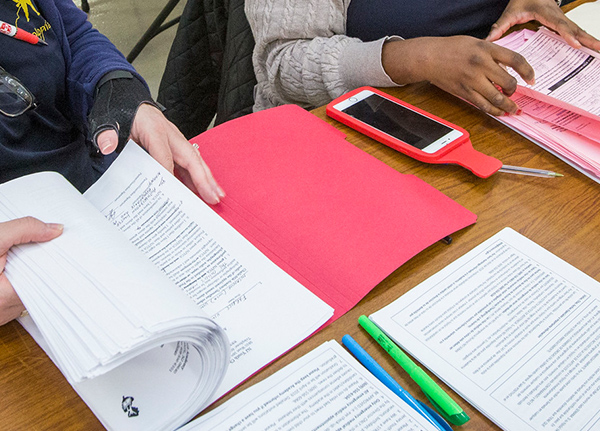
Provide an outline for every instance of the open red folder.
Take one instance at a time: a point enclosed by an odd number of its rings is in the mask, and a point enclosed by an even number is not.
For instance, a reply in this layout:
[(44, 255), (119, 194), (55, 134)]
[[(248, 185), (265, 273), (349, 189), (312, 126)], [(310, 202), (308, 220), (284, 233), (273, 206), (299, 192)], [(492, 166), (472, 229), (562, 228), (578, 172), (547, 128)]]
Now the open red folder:
[(383, 279), (412, 257), (440, 239), (475, 222), (475, 215), (415, 176), (402, 174), (346, 141), (343, 133), (307, 111), (294, 105), (285, 105), (245, 116), (220, 125), (192, 139), (227, 195), (214, 210), (276, 264), (335, 309), (333, 321), (349, 310)]

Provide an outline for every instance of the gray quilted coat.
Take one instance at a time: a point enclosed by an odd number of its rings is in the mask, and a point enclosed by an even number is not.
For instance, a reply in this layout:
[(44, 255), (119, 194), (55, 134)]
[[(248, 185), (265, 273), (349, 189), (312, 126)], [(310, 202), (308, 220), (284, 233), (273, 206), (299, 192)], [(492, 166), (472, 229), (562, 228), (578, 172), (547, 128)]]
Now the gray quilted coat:
[(159, 88), (158, 100), (166, 109), (165, 114), (189, 139), (203, 132), (216, 114), (215, 125), (223, 122), (252, 112), (253, 100), (253, 91), (256, 81), (252, 64), (253, 36), (244, 12), (244, 0), (188, 0), (183, 12)]

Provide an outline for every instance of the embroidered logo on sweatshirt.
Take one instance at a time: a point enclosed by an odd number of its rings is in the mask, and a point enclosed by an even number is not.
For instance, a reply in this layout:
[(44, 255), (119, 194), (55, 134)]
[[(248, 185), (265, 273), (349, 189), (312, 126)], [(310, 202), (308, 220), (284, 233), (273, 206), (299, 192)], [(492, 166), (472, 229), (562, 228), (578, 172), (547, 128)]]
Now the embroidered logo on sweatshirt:
[[(15, 26), (31, 31), (25, 27), (25, 22), (28, 23), (33, 20), (32, 24), (34, 27), (31, 33), (35, 35), (40, 39), (45, 41), (45, 32), (50, 30), (51, 26), (41, 15), (34, 5), (32, 0), (12, 0), (16, 5), (16, 13)], [(19, 25), (19, 20), (23, 19), (20, 27)], [(43, 25), (39, 25), (39, 21), (43, 21)], [(35, 16), (40, 17), (35, 20)]]

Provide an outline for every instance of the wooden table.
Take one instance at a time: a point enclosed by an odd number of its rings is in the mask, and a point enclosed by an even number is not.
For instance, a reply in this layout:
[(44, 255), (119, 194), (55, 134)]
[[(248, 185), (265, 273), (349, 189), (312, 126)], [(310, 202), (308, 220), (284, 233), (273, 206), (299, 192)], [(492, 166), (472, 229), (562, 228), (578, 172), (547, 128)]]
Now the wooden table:
[[(354, 309), (252, 378), (220, 402), (268, 376), (327, 340), (339, 340), (348, 332), (360, 343), (414, 396), (425, 401), (419, 389), (359, 327), (356, 320), (360, 314), (372, 314), (506, 226), (511, 227), (594, 278), (600, 281), (600, 185), (478, 110), (429, 84), (418, 84), (388, 91), (393, 95), (463, 127), (469, 131), (475, 148), (500, 159), (506, 164), (547, 169), (565, 174), (563, 178), (549, 179), (498, 173), (487, 179), (479, 179), (461, 167), (428, 165), (413, 160), (353, 131), (326, 117), (324, 108), (315, 109), (314, 113), (345, 132), (350, 142), (401, 172), (416, 175), (478, 215), (477, 223), (455, 234), (451, 245), (436, 243), (405, 264), (372, 290)], [(99, 430), (103, 427), (43, 352), (18, 323), (13, 322), (0, 327), (0, 430)], [(468, 404), (456, 397), (472, 420), (458, 429), (466, 431), (499, 429)]]

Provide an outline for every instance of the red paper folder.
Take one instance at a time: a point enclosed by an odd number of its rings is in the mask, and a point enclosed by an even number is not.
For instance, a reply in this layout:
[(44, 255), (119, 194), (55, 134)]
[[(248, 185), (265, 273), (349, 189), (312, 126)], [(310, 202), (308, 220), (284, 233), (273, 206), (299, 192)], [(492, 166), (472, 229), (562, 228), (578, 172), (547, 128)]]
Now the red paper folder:
[(296, 105), (285, 105), (245, 116), (220, 125), (192, 139), (227, 195), (214, 210), (276, 264), (335, 309), (333, 321), (349, 310), (383, 279), (416, 254), (448, 235), (475, 222), (475, 215), (417, 177), (400, 173), (346, 141), (345, 135), (324, 121)]

